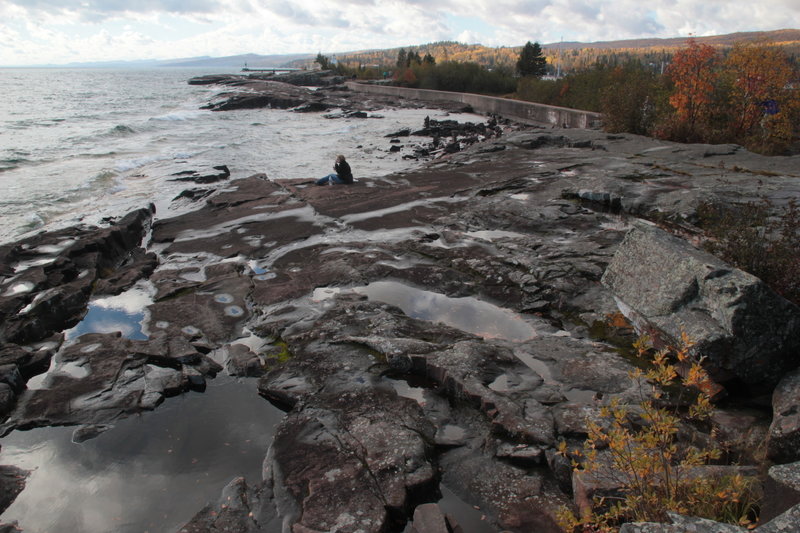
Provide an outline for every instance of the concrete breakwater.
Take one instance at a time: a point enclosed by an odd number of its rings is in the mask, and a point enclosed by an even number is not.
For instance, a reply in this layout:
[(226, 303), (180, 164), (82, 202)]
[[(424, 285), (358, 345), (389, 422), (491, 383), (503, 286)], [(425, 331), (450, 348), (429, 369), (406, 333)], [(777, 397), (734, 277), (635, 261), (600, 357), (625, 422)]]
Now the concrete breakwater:
[(560, 107), (476, 94), (408, 88), (393, 86), (348, 82), (345, 84), (351, 91), (400, 97), (437, 103), (442, 102), (454, 102), (471, 106), (475, 112), (500, 115), (505, 118), (529, 124), (549, 124), (556, 127), (590, 129), (599, 129), (602, 124), (602, 114)]

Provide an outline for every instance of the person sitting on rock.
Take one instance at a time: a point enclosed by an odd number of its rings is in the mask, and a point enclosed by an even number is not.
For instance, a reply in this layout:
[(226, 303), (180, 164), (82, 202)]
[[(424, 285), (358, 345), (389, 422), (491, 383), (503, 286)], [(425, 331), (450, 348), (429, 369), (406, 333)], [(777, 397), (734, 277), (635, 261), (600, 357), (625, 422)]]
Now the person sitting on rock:
[(352, 184), (354, 180), (350, 166), (346, 161), (344, 155), (338, 155), (334, 167), (335, 173), (330, 174), (316, 181), (316, 185), (335, 184)]

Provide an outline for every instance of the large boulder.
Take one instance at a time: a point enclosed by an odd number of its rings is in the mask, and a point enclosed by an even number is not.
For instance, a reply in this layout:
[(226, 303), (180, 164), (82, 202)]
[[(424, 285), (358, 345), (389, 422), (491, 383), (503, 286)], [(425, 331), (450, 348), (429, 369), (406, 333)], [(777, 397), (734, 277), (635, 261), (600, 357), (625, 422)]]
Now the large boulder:
[(785, 463), (800, 460), (800, 412), (797, 411), (800, 404), (800, 370), (795, 370), (784, 377), (775, 389), (773, 396), (773, 419), (770, 426), (767, 444), (768, 455), (774, 462)]
[(635, 225), (626, 236), (602, 277), (602, 283), (614, 293), (623, 309), (640, 328), (666, 335), (668, 341), (675, 341), (684, 330), (696, 344), (697, 352), (705, 357), (706, 366), (712, 378), (720, 382), (739, 380), (754, 389), (770, 390), (788, 370), (798, 367), (800, 348), (800, 309), (775, 293), (758, 278), (731, 266), (710, 254), (695, 248), (687, 242), (643, 221)]

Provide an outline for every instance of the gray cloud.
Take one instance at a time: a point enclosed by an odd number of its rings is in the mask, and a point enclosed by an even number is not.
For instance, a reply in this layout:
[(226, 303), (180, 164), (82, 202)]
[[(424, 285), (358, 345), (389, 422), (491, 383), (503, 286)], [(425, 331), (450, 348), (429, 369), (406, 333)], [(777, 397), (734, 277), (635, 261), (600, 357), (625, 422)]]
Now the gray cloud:
[(71, 0), (67, 1), (59, 0), (6, 0), (9, 4), (18, 6), (28, 10), (34, 10), (45, 11), (52, 14), (57, 13), (78, 13), (82, 18), (99, 20), (125, 13), (144, 13), (161, 12), (177, 14), (208, 14), (219, 10), (224, 5), (218, 0), (138, 0), (134, 1), (124, 0)]

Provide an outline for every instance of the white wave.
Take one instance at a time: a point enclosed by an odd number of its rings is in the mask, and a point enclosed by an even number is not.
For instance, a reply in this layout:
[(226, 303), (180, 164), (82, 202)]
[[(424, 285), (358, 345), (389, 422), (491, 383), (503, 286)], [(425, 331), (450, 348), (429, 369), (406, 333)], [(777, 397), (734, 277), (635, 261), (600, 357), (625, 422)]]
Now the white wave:
[(144, 156), (136, 158), (117, 161), (114, 167), (115, 171), (120, 173), (143, 167), (148, 164), (166, 160), (173, 159), (172, 155), (159, 154), (155, 155)]
[(210, 113), (212, 111), (192, 109), (185, 110), (182, 110), (170, 112), (159, 116), (151, 117), (150, 120), (159, 121), (184, 121), (197, 119)]

